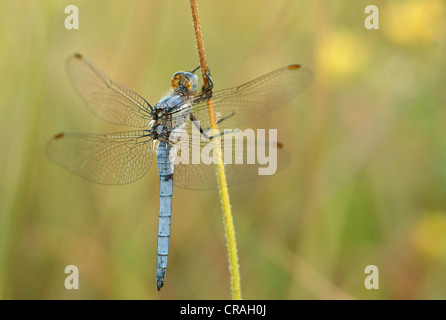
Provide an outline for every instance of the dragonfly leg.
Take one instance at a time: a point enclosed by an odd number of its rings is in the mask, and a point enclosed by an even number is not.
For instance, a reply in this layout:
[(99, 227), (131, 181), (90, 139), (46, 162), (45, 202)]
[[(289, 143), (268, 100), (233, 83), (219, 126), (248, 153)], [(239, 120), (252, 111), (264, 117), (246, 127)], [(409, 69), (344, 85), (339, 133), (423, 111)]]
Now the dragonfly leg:
[(231, 132), (223, 132), (213, 136), (208, 136), (208, 139), (211, 140), (214, 138), (223, 136), (226, 133), (232, 133), (239, 132), (242, 130), (238, 129), (236, 129)]
[[(203, 129), (196, 118), (195, 117), (191, 112), (189, 115), (190, 119), (195, 127), (200, 131), (200, 133), (205, 139), (210, 140), (211, 140), (216, 137), (222, 136), (226, 133), (230, 133), (229, 132), (225, 132), (212, 136), (207, 135), (207, 133), (205, 133), (211, 129), (212, 128)], [(234, 113), (232, 113), (232, 114), (224, 118), (219, 120), (217, 123), (218, 124), (234, 115)], [(239, 129), (238, 129), (231, 132), (232, 133), (239, 131), (241, 130)]]
[[(235, 115), (234, 111), (233, 113), (225, 117), (220, 119), (217, 121), (217, 125), (224, 121), (225, 120), (229, 119), (230, 118)], [(210, 128), (207, 129), (203, 131), (205, 131), (205, 132), (210, 130)]]
[(194, 73), (199, 69), (200, 69), (201, 65), (198, 65), (196, 68), (189, 72)]
[[(205, 95), (210, 92), (213, 88), (213, 83), (210, 77), (211, 73), (209, 68), (207, 66), (206, 72), (203, 74), (206, 76), (207, 80), (207, 86), (203, 85), (202, 90), (197, 96), (198, 97), (204, 95)], [(194, 69), (191, 71), (189, 72), (194, 73), (201, 68), (201, 64)], [(208, 98), (210, 97), (206, 97), (206, 99)]]
[(207, 93), (212, 91), (213, 87), (214, 87), (213, 82), (211, 79), (210, 74), (210, 70), (208, 67), (206, 71), (204, 74), (206, 76), (207, 80), (207, 87), (203, 86), (202, 91), (203, 92)]
[[(217, 125), (230, 118), (235, 115), (234, 111), (233, 113), (225, 117), (220, 119), (217, 121)], [(204, 130), (204, 133), (208, 132), (208, 131), (212, 129), (210, 128), (208, 128)]]
[(205, 101), (206, 100), (211, 98), (212, 96), (212, 92), (213, 86), (214, 88), (213, 82), (210, 77), (210, 73), (208, 68), (204, 76), (207, 78), (207, 86), (205, 85), (203, 85), (202, 90), (199, 94), (195, 96), (195, 102)]
[(199, 123), (199, 122), (192, 113), (189, 113), (189, 117), (195, 127), (199, 130), (201, 135), (206, 139), (209, 139), (209, 137), (205, 132)]

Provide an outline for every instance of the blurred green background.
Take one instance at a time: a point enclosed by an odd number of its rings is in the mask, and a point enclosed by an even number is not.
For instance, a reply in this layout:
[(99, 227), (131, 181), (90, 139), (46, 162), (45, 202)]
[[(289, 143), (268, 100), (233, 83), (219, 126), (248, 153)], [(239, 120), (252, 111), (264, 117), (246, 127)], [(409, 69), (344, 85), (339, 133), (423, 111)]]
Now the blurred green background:
[[(366, 30), (364, 9), (371, 1), (226, 0), (222, 1), (198, 1), (207, 60), (217, 89), (238, 85), (282, 66), (296, 62), (311, 67), (316, 75), (312, 86), (285, 107), (249, 126), (278, 128), (279, 139), (291, 155), (290, 166), (276, 175), (230, 188), (240, 262), (242, 293), (244, 299), (446, 299), (446, 92), (444, 82), (446, 71), (446, 2), (442, 0), (408, 1), (372, 1), (380, 10), (379, 30)], [(154, 105), (169, 88), (172, 73), (199, 65), (188, 0), (26, 1), (1, 0), (0, 9), (0, 299), (230, 299), (229, 275), (219, 196), (217, 192), (175, 189), (170, 253), (166, 284), (160, 293), (155, 290), (155, 274), (158, 214), (158, 182), (156, 165), (138, 182), (121, 186), (95, 185), (52, 164), (43, 153), (47, 140), (59, 131), (113, 132), (129, 130), (107, 124), (90, 113), (75, 92), (64, 70), (65, 59), (74, 52), (82, 53), (112, 79), (136, 91)], [(72, 263), (80, 269), (80, 290), (66, 290), (64, 268)], [(66, 30), (64, 8), (73, 3), (80, 11), (80, 30)], [(365, 266), (376, 265), (379, 269), (379, 290), (365, 290)]]

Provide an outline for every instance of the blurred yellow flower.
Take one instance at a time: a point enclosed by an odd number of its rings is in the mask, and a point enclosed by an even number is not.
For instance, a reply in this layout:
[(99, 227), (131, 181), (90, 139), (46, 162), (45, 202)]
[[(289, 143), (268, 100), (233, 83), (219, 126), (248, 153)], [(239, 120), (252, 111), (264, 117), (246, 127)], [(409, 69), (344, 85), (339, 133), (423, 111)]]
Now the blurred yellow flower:
[(318, 69), (327, 73), (328, 76), (335, 78), (347, 78), (357, 73), (362, 70), (369, 55), (365, 42), (359, 37), (347, 30), (339, 30), (327, 34), (321, 39), (319, 41), (316, 59), (318, 65)]
[(412, 45), (429, 44), (445, 35), (445, 11), (445, 0), (411, 0), (407, 1), (390, 2), (386, 4), (382, 11), (382, 18), (380, 27), (390, 40), (398, 44), (403, 45)]
[(433, 212), (426, 214), (415, 227), (412, 233), (412, 240), (417, 250), (424, 255), (435, 260), (446, 260), (446, 212)]

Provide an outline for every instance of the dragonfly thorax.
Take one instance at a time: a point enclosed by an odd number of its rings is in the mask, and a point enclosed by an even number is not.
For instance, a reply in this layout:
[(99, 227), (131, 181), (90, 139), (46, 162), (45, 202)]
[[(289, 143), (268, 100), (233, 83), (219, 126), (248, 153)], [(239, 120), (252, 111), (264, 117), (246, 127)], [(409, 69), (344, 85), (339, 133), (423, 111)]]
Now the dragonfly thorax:
[(198, 76), (190, 72), (176, 72), (172, 77), (172, 88), (173, 86), (175, 92), (179, 92), (185, 94), (195, 94), (198, 89)]
[(170, 133), (176, 129), (182, 128), (189, 117), (189, 112), (191, 105), (188, 101), (188, 96), (177, 92), (165, 97), (155, 105), (151, 113), (153, 121), (150, 134), (152, 138), (161, 141), (170, 141)]

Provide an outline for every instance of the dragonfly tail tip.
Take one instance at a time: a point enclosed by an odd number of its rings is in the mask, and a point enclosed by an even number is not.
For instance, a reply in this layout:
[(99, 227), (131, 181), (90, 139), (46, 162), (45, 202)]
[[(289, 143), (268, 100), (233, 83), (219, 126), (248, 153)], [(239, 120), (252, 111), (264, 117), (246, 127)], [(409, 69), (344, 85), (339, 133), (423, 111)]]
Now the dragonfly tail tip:
[(157, 288), (157, 290), (160, 291), (164, 284), (164, 280), (160, 279), (157, 279), (157, 284), (156, 282)]

